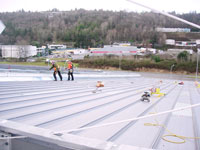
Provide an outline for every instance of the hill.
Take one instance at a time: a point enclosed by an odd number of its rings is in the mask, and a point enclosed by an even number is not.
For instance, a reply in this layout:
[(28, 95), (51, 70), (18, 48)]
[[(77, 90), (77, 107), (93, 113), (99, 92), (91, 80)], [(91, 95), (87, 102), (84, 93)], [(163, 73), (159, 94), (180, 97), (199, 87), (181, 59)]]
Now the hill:
[[(155, 27), (191, 28), (191, 31), (197, 32), (198, 30), (187, 25), (166, 17), (162, 15), (149, 12), (138, 13), (134, 12), (129, 12), (119, 11), (121, 12), (105, 11), (101, 10), (97, 11), (89, 11), (81, 9), (77, 10), (67, 11), (59, 11), (55, 9), (51, 11), (41, 12), (29, 12), (21, 11), (9, 13), (0, 13), (0, 19), (6, 24), (6, 28), (2, 35), (0, 35), (0, 43), (7, 44), (30, 44), (34, 45), (39, 46), (49, 43), (62, 43), (76, 47), (80, 47), (84, 48), (91, 47), (97, 47), (114, 42), (123, 41), (127, 41), (136, 43), (151, 44), (157, 43), (158, 44), (163, 44), (168, 35), (170, 38), (171, 36), (176, 37), (188, 38), (188, 34), (182, 34), (178, 33), (174, 34), (159, 33), (155, 31)], [(197, 24), (200, 24), (200, 14), (195, 12), (186, 14), (177, 14), (173, 11), (172, 14)], [(190, 38), (200, 38), (200, 33), (192, 34)]]

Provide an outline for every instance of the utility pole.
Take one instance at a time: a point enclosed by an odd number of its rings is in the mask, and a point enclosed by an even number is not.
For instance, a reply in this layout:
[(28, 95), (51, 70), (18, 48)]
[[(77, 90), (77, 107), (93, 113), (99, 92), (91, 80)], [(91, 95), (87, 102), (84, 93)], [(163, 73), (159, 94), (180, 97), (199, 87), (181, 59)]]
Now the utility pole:
[(197, 48), (197, 58), (196, 71), (196, 82), (198, 79), (198, 66), (199, 60), (200, 46), (200, 40), (196, 40)]
[(122, 52), (120, 52), (119, 57), (119, 70), (121, 70), (121, 64), (122, 56)]
[(197, 59), (196, 72), (196, 80), (197, 82), (198, 74), (198, 60), (199, 62), (198, 57), (199, 59), (198, 52), (198, 48), (197, 50)]
[(172, 77), (172, 73), (173, 67), (176, 65), (173, 64), (170, 68), (170, 79)]

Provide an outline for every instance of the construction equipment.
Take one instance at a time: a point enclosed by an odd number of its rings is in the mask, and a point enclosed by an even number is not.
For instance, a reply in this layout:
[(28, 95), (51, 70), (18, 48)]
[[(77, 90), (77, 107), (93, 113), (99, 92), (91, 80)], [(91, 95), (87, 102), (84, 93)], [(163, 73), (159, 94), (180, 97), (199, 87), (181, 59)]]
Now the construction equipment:
[(146, 101), (150, 102), (149, 96), (150, 98), (150, 93), (147, 91), (145, 91), (140, 100), (142, 101)]
[(177, 83), (180, 85), (184, 85), (184, 82), (180, 81), (182, 82)]

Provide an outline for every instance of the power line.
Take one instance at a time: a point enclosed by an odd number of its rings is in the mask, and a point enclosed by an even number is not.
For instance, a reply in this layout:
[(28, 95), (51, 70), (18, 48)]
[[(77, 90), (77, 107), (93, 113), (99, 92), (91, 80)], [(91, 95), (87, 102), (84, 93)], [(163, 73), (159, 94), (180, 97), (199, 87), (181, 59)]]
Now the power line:
[(170, 14), (162, 11), (159, 11), (155, 9), (144, 5), (139, 3), (132, 0), (125, 0), (129, 2), (137, 5), (151, 10), (156, 13), (159, 13), (174, 19), (182, 22), (190, 25), (199, 29), (200, 29), (200, 26), (198, 25), (183, 19)]

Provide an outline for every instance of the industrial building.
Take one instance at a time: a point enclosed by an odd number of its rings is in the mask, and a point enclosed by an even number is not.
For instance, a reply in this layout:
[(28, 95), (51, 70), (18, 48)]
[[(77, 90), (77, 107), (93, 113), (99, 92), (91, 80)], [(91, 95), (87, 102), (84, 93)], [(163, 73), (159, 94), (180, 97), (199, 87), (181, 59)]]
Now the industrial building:
[(54, 54), (65, 54), (63, 55), (68, 54), (77, 55), (81, 54), (88, 53), (88, 50), (84, 49), (65, 49), (61, 50), (57, 50), (52, 52)]
[(54, 50), (59, 49), (66, 49), (68, 47), (66, 45), (58, 44), (49, 44), (47, 45), (48, 49)]
[(52, 51), (53, 57), (69, 58), (72, 59), (84, 59), (85, 56), (89, 54), (89, 50), (85, 49), (81, 49), (77, 48), (79, 49), (65, 49)]
[(37, 50), (36, 46), (26, 45), (0, 45), (0, 49), (1, 57), (6, 58), (26, 58), (28, 57), (37, 55)]
[(185, 50), (188, 54), (192, 55), (193, 54), (193, 50), (191, 49), (168, 49), (167, 52), (169, 54), (174, 54), (178, 55), (180, 52), (184, 52)]
[(103, 48), (94, 49), (90, 51), (90, 55), (92, 56), (101, 55), (99, 56), (104, 55), (136, 55), (138, 51), (137, 47), (133, 46), (107, 46)]

